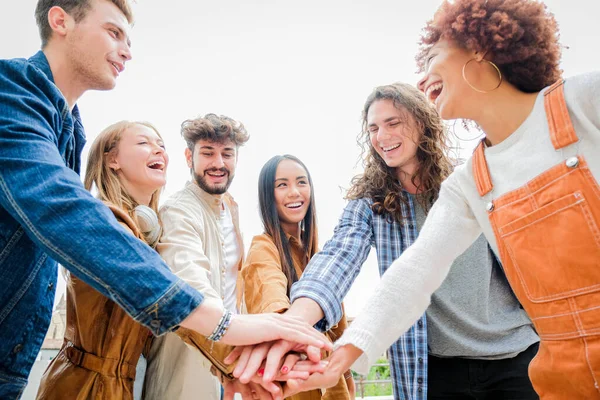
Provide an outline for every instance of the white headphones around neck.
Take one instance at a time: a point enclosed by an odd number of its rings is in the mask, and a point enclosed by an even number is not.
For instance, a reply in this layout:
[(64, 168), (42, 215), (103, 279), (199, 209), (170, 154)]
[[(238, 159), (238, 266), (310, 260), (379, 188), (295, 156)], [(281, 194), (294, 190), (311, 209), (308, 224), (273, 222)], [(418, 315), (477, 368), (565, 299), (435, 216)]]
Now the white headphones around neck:
[(148, 244), (153, 247), (157, 244), (162, 232), (162, 228), (159, 222), (158, 217), (155, 211), (149, 207), (144, 205), (137, 205), (134, 210), (133, 213), (139, 228)]

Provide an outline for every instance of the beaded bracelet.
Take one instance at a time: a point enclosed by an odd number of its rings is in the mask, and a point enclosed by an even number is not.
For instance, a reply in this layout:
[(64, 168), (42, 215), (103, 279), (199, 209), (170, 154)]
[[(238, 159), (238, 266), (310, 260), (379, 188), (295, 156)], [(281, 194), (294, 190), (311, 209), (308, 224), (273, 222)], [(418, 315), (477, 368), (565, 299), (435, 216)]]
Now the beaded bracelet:
[(228, 329), (232, 318), (232, 314), (230, 310), (225, 310), (218, 324), (215, 329), (212, 333), (208, 338), (210, 340), (215, 342), (220, 340), (224, 336)]

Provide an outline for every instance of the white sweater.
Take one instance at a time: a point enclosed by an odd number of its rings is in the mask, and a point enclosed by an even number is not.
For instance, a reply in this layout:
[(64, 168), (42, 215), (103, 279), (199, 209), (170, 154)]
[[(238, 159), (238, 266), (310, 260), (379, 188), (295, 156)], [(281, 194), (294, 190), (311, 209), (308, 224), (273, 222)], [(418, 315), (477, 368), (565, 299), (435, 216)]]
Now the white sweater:
[(430, 302), (431, 295), (443, 282), (454, 259), (464, 252), (483, 231), (496, 254), (498, 249), (486, 208), (487, 202), (524, 185), (533, 178), (569, 157), (579, 153), (585, 158), (595, 179), (600, 182), (600, 71), (567, 79), (564, 86), (567, 107), (580, 142), (561, 151), (555, 151), (550, 139), (544, 106), (543, 90), (538, 97), (531, 114), (513, 134), (500, 144), (484, 149), (494, 187), (493, 191), (483, 198), (479, 196), (473, 176), (471, 159), (453, 173), (442, 185), (439, 198), (432, 208), (416, 242), (396, 260), (382, 278), (373, 296), (365, 304), (364, 309), (336, 343), (336, 347), (350, 343), (365, 352), (353, 366), (356, 371), (366, 374), (369, 366), (423, 314)]

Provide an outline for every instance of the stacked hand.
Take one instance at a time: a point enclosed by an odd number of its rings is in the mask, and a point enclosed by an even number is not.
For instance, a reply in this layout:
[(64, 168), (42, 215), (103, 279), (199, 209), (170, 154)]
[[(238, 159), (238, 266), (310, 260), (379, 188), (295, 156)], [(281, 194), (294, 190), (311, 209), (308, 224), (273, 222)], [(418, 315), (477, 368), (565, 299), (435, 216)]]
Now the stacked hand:
[[(221, 341), (226, 344), (238, 346), (224, 361), (231, 364), (239, 359), (233, 374), (236, 378), (234, 381), (222, 380), (225, 388), (225, 400), (232, 400), (234, 393), (241, 393), (244, 400), (281, 400), (298, 392), (334, 386), (341, 376), (358, 357), (361, 352), (353, 346), (348, 345), (340, 348), (333, 353), (329, 360), (321, 361), (321, 350), (332, 350), (332, 344), (328, 339), (305, 321), (311, 319), (288, 313), (284, 314), (235, 315)], [(205, 336), (209, 336), (213, 331), (223, 316), (222, 304), (207, 299), (182, 322), (181, 326), (194, 330)], [(311, 308), (301, 301), (296, 301), (290, 310), (298, 303), (297, 309), (304, 310)], [(288, 381), (283, 389), (279, 382)]]
[[(361, 351), (352, 346), (345, 346), (335, 351), (328, 360), (321, 360), (321, 353), (319, 349), (312, 346), (306, 346), (283, 340), (279, 340), (254, 346), (237, 347), (225, 360), (226, 364), (239, 361), (233, 373), (237, 379), (232, 382), (225, 384), (225, 400), (232, 400), (234, 393), (242, 393), (243, 399), (279, 400), (297, 393), (320, 388), (328, 388), (334, 386), (356, 358), (360, 355)], [(283, 388), (278, 382), (287, 381)]]

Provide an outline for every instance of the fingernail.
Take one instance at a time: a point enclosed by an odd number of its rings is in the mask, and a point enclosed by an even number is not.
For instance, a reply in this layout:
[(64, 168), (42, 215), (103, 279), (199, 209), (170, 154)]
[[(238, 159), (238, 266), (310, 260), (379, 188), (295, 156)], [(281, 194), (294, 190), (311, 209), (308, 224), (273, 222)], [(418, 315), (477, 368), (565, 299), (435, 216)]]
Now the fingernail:
[(329, 364), (329, 361), (325, 360), (322, 360), (321, 363), (321, 365), (326, 366)]
[(282, 375), (283, 374), (287, 374), (289, 371), (289, 367), (285, 366), (283, 366), (281, 370)]
[(265, 369), (264, 368), (260, 368), (257, 373), (259, 376), (263, 376), (263, 375), (265, 371)]

